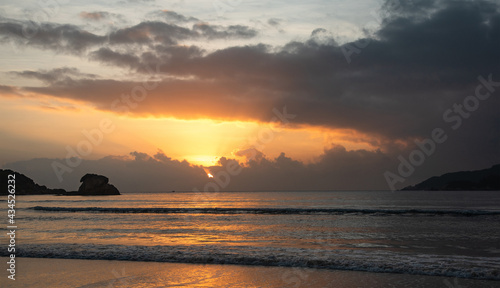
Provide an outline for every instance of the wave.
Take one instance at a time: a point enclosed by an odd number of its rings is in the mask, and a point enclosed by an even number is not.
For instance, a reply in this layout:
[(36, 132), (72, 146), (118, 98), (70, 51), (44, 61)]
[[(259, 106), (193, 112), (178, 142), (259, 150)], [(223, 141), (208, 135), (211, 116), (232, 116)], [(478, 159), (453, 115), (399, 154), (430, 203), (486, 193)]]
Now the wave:
[[(392, 273), (399, 273), (495, 280), (500, 280), (500, 258), (490, 257), (473, 257), (448, 255), (420, 254), (416, 255), (412, 254), (383, 251), (331, 250), (291, 248), (236, 246), (222, 247), (213, 245), (193, 246), (139, 246), (84, 244), (20, 244), (16, 249), (16, 256), (25, 257), (79, 259), (142, 261), (190, 263), (209, 264), (227, 264), (250, 265), (296, 267), (362, 271)], [(7, 256), (6, 251), (0, 250), (0, 256)]]
[(411, 215), (419, 214), (432, 215), (472, 216), (489, 215), (500, 215), (500, 211), (474, 210), (447, 210), (425, 209), (361, 209), (339, 208), (135, 208), (81, 207), (52, 207), (36, 206), (28, 208), (33, 210), (55, 212), (83, 212), (106, 213), (118, 213), (122, 214), (145, 213), (168, 214), (266, 214), (289, 215), (305, 214), (306, 215), (335, 215), (354, 214), (385, 215), (402, 215), (406, 214)]
[(131, 202), (135, 203), (140, 202), (148, 202), (147, 200), (143, 200), (131, 199), (130, 200), (124, 199), (82, 199), (79, 200), (75, 199), (65, 200), (64, 198), (58, 199), (47, 199), (43, 200), (35, 199), (31, 199), (27, 198), (29, 199), (23, 199), (24, 204), (25, 203), (122, 203)]

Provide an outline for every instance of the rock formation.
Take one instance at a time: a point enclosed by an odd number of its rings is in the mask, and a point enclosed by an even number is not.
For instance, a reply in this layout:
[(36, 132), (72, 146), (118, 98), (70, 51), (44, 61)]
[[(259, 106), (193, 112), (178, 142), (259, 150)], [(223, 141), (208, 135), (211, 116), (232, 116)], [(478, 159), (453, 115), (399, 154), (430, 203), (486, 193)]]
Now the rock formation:
[(44, 186), (36, 183), (31, 179), (23, 174), (13, 171), (9, 169), (0, 169), (0, 195), (8, 195), (8, 175), (15, 175), (15, 195), (43, 195), (64, 194), (67, 192), (63, 189), (51, 189)]
[(114, 185), (108, 184), (109, 180), (107, 177), (101, 175), (93, 174), (87, 174), (82, 177), (80, 181), (82, 183), (78, 190), (77, 194), (82, 195), (120, 195), (119, 191)]
[(490, 190), (500, 191), (500, 163), (487, 169), (471, 171), (464, 171), (449, 173), (436, 177), (432, 177), (424, 181), (413, 186), (409, 186), (402, 189), (403, 190), (424, 190), (431, 191), (435, 190), (462, 191), (469, 190), (467, 191), (480, 190)]
[(0, 169), (0, 195), (8, 195), (8, 175), (15, 175), (15, 195), (61, 195), (72, 196), (81, 195), (85, 196), (98, 195), (121, 195), (115, 186), (108, 184), (109, 179), (105, 176), (93, 174), (87, 174), (82, 177), (80, 181), (82, 183), (78, 191), (68, 192), (63, 189), (51, 189), (36, 183), (28, 177), (20, 173), (7, 169)]

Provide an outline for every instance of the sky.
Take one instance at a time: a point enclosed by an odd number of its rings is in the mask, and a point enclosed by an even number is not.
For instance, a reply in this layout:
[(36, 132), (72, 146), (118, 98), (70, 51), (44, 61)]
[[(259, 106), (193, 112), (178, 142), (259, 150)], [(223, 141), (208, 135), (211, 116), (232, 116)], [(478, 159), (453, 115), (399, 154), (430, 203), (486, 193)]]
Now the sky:
[(381, 190), (395, 190), (448, 172), (487, 168), (500, 162), (500, 4), (495, 1), (454, 1), (424, 0), (402, 1), (247, 1), (243, 0), (185, 1), (78, 1), (55, 0), (51, 1), (0, 1), (0, 148), (0, 166), (18, 171), (49, 187), (76, 190), (84, 173), (104, 174), (122, 191)]

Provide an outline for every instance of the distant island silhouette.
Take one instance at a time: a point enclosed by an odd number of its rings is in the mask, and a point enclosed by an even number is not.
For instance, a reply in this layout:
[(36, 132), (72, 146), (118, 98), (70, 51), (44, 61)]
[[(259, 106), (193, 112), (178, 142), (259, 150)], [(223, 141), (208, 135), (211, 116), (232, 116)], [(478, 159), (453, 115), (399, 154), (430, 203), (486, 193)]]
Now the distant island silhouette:
[[(0, 195), (8, 195), (8, 175), (15, 174), (15, 195), (50, 195), (73, 196), (119, 195), (121, 195), (117, 188), (113, 185), (109, 184), (109, 180), (106, 176), (95, 174), (85, 174), (80, 180), (81, 184), (78, 191), (67, 191), (63, 189), (52, 189), (36, 183), (30, 178), (23, 174), (9, 169), (0, 169)], [(432, 177), (415, 185), (410, 185), (400, 190), (413, 191), (436, 191), (440, 190), (451, 191), (470, 191), (487, 190), (500, 191), (500, 163), (489, 168), (480, 170), (454, 172)]]
[(74, 196), (85, 196), (108, 195), (120, 195), (120, 193), (116, 187), (108, 183), (109, 179), (103, 175), (93, 174), (87, 174), (82, 177), (80, 181), (82, 183), (77, 191), (67, 191), (63, 189), (51, 189), (46, 187), (46, 186), (35, 183), (32, 179), (21, 173), (8, 169), (0, 169), (0, 183), (1, 187), (0, 191), (0, 195), (8, 195), (8, 175), (15, 175), (15, 195), (51, 195)]
[(493, 191), (500, 190), (500, 163), (487, 169), (468, 171), (464, 171), (449, 173), (439, 176), (435, 176), (428, 179), (415, 185), (405, 187), (400, 190), (420, 190), (433, 191), (437, 190), (456, 191), (462, 191), (495, 190)]

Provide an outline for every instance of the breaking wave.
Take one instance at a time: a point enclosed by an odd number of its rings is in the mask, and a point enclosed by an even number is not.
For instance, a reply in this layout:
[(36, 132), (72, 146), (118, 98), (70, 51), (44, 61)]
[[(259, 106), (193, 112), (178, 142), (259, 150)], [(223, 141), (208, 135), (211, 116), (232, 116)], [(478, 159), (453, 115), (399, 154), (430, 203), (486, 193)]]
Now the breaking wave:
[[(19, 246), (16, 256), (28, 257), (77, 259), (112, 260), (141, 261), (216, 264), (228, 264), (297, 267), (362, 271), (442, 276), (479, 279), (500, 280), (500, 258), (489, 257), (448, 256), (428, 254), (415, 255), (385, 251), (373, 251), (368, 254), (362, 251), (350, 250), (331, 250), (291, 248), (235, 246), (222, 248), (214, 245), (190, 246), (139, 246), (84, 244), (24, 244)], [(4, 250), (0, 254), (5, 254)]]
[(426, 209), (361, 209), (339, 208), (118, 208), (96, 207), (52, 207), (37, 206), (29, 208), (40, 211), (61, 212), (78, 212), (101, 213), (117, 213), (124, 214), (145, 213), (168, 214), (255, 214), (310, 215), (318, 214), (323, 215), (365, 214), (374, 215), (403, 215), (401, 214), (416, 215), (422, 214), (429, 215), (473, 216), (488, 215), (500, 215), (500, 211), (476, 210), (448, 210)]

